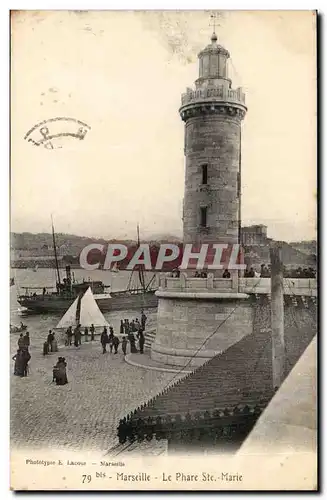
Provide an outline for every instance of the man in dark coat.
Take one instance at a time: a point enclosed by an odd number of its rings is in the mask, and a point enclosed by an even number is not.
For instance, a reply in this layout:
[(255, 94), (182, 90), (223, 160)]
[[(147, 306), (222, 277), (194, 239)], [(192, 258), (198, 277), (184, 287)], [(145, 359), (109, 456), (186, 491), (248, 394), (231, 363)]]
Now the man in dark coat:
[(24, 339), (24, 346), (26, 346), (28, 348), (30, 345), (30, 340), (29, 333), (28, 330), (25, 334)]
[(145, 339), (144, 334), (142, 330), (143, 329), (140, 329), (137, 336), (138, 336), (139, 342), (140, 354), (143, 354), (144, 352), (144, 347)]
[(94, 339), (95, 329), (94, 324), (91, 324), (90, 330), (91, 336), (91, 341), (95, 340)]
[(222, 277), (226, 279), (227, 278), (228, 280), (231, 276), (231, 275), (228, 269), (225, 269)]
[(81, 345), (81, 336), (80, 325), (78, 325), (74, 330), (74, 343), (75, 347), (79, 347), (77, 346)]
[(105, 327), (101, 335), (100, 341), (103, 349), (103, 354), (106, 353), (106, 344), (109, 343), (109, 338), (108, 336), (106, 327)]
[(72, 342), (73, 332), (72, 333), (72, 328), (73, 327), (69, 326), (66, 332), (66, 344), (67, 346), (71, 346)]
[(21, 348), (24, 346), (24, 337), (22, 333), (21, 333), (19, 338), (18, 341), (18, 347)]
[(118, 337), (117, 336), (113, 336), (112, 342), (114, 347), (114, 354), (117, 354), (118, 352), (118, 347), (120, 342)]
[(110, 332), (108, 338), (108, 342), (110, 350), (111, 353), (112, 351), (112, 350), (114, 343), (114, 334)]
[(128, 339), (130, 343), (130, 352), (132, 353), (136, 353), (138, 352), (136, 347), (135, 338), (132, 332), (128, 335)]
[(53, 339), (54, 341), (54, 336), (51, 329), (50, 331), (49, 329), (49, 335), (48, 333), (47, 341), (51, 351), (51, 353), (53, 349), (52, 345)]
[(145, 330), (146, 320), (147, 322), (147, 317), (142, 309), (141, 318), (141, 326), (143, 331)]
[(122, 340), (122, 351), (124, 355), (125, 356), (126, 356), (127, 344), (127, 340), (125, 336), (124, 336)]

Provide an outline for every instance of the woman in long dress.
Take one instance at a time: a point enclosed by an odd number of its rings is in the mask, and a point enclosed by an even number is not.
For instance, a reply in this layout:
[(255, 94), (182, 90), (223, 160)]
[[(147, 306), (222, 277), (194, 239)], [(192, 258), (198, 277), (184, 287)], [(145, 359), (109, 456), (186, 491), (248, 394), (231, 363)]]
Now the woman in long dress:
[(23, 376), (27, 376), (28, 370), (28, 362), (30, 361), (31, 357), (27, 347), (24, 347), (22, 350), (22, 356), (23, 372)]
[(15, 361), (14, 368), (14, 375), (19, 376), (24, 376), (23, 364), (22, 361), (23, 361), (22, 357), (22, 353), (21, 349), (18, 349), (16, 354), (14, 355), (12, 359)]
[(57, 362), (54, 368), (53, 369), (53, 379), (56, 383), (58, 385), (64, 385), (68, 383), (66, 368), (67, 364), (64, 357), (59, 357)]
[(16, 375), (22, 377), (27, 376), (28, 370), (28, 363), (31, 358), (31, 356), (27, 348), (22, 348), (18, 349), (16, 354), (12, 357), (15, 362), (14, 369), (14, 375)]

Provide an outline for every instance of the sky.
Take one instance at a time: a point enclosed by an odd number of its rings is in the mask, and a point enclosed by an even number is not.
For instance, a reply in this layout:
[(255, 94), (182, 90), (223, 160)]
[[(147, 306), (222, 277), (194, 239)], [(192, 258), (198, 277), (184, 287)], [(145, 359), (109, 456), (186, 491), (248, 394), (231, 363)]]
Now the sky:
[[(210, 12), (196, 11), (88, 11), (17, 11), (12, 16), (11, 81), (11, 231), (50, 232), (52, 213), (57, 232), (104, 238), (135, 237), (136, 223), (140, 224), (142, 238), (158, 234), (182, 235), (182, 205), (184, 185), (184, 125), (179, 116), (181, 94), (193, 84), (198, 75), (197, 53), (211, 41)], [(268, 225), (268, 237), (288, 241), (316, 238), (316, 84), (315, 17), (311, 11), (224, 11), (219, 15), (218, 41), (230, 51), (229, 71), (233, 88), (243, 86), (248, 111), (242, 126), (242, 225), (260, 223)], [(58, 117), (72, 117), (85, 123), (90, 127), (83, 141), (70, 137), (54, 140), (54, 149), (38, 147), (24, 139), (28, 131), (40, 122)], [(66, 125), (59, 121), (54, 124), (57, 132), (65, 132)]]

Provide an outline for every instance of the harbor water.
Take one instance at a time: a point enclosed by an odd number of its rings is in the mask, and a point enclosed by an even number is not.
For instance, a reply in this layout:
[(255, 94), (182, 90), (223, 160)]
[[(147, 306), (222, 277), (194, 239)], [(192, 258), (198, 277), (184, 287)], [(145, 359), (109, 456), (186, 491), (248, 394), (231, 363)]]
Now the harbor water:
[[(31, 269), (11, 269), (11, 278), (13, 277), (15, 281), (15, 285), (10, 287), (10, 323), (14, 325), (19, 325), (21, 321), (27, 325), (30, 335), (32, 344), (36, 341), (39, 346), (41, 341), (46, 339), (49, 329), (54, 329), (64, 313), (30, 314), (25, 314), (17, 301), (17, 295), (24, 293), (23, 287), (54, 287), (56, 280), (56, 273), (55, 269), (46, 269), (39, 269), (35, 272)], [(73, 274), (76, 282), (101, 280), (105, 286), (111, 286), (110, 291), (116, 291), (125, 290), (128, 284), (130, 277), (130, 272), (124, 271), (117, 273), (102, 270), (88, 271), (81, 269), (74, 269)], [(131, 320), (141, 316), (141, 311), (133, 310), (117, 311), (103, 312), (104, 316), (110, 325), (113, 326), (115, 332), (119, 333), (120, 320), (125, 318)], [(155, 327), (156, 315), (156, 309), (149, 309), (144, 311), (147, 316), (147, 329), (151, 329)], [(19, 333), (11, 333), (11, 350), (15, 351)], [(152, 273), (146, 278), (151, 279)], [(64, 271), (61, 271), (61, 275), (64, 276)], [(41, 289), (36, 292), (40, 293)]]

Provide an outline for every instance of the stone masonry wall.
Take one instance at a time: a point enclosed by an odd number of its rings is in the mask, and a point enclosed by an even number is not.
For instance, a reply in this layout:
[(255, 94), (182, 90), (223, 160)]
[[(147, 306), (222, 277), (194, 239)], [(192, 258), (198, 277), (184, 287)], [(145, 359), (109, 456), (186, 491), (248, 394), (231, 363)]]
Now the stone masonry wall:
[[(211, 300), (191, 300), (160, 298), (159, 302), (157, 322), (157, 330), (155, 341), (152, 345), (151, 358), (160, 362), (173, 365), (184, 366), (191, 360), (189, 367), (200, 365), (206, 360), (225, 350), (240, 340), (245, 336), (254, 333), (271, 332), (270, 301), (268, 296), (259, 296), (255, 301), (253, 297), (243, 300), (238, 299), (232, 300), (221, 299)], [(307, 346), (317, 331), (317, 307), (315, 302), (310, 299), (304, 302), (299, 299), (292, 302), (286, 296), (284, 304), (284, 320), (287, 369), (294, 365), (297, 360), (294, 353), (299, 351), (299, 345)], [(200, 347), (200, 351), (192, 358)]]
[(194, 353), (220, 324), (219, 330), (209, 339), (205, 343), (196, 357), (191, 360), (190, 366), (199, 366), (206, 360), (225, 350), (246, 335), (251, 334), (253, 327), (253, 309), (248, 300), (233, 299), (229, 300), (224, 299), (208, 300), (192, 300), (159, 298), (156, 339), (152, 345), (151, 356), (154, 360), (169, 364), (183, 366), (190, 360)]
[[(196, 243), (210, 241), (221, 243), (238, 243), (238, 235), (239, 202), (238, 193), (238, 182), (240, 143), (240, 119), (223, 114), (215, 114), (194, 117), (187, 120), (185, 128), (185, 153), (186, 157), (184, 209), (183, 215), (184, 235), (184, 243)], [(200, 206), (207, 206), (207, 221), (208, 229), (200, 229)], [(208, 164), (208, 185), (202, 185), (202, 164)]]

